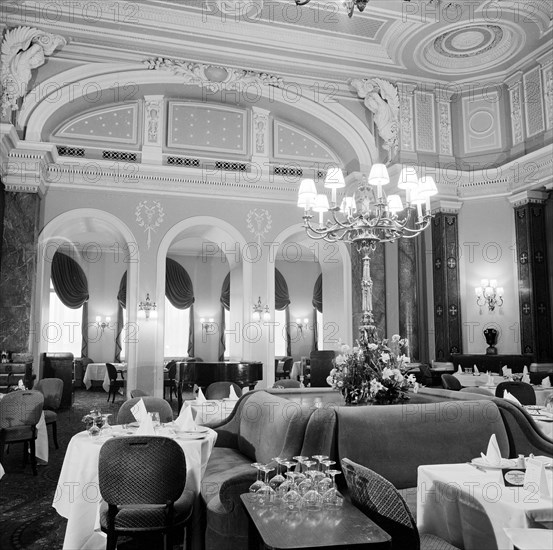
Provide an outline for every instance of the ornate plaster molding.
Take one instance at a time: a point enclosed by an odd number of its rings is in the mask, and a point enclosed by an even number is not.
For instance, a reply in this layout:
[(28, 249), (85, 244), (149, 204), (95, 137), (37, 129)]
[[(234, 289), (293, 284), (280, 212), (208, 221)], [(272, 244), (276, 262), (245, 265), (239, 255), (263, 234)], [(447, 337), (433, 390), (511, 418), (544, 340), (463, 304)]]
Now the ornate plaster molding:
[(528, 191), (524, 191), (513, 195), (508, 198), (509, 202), (515, 207), (516, 207), (531, 203), (542, 204), (547, 200), (548, 196), (548, 191), (533, 190)]
[(164, 70), (182, 78), (182, 83), (196, 85), (207, 88), (212, 93), (222, 89), (231, 90), (241, 90), (251, 85), (266, 85), (281, 88), (284, 84), (283, 78), (270, 74), (243, 69), (236, 69), (228, 67), (209, 65), (160, 57), (155, 59), (145, 60), (144, 65), (151, 70)]
[(373, 78), (369, 79), (352, 79), (348, 80), (348, 84), (355, 90), (360, 98), (364, 99), (364, 104), (373, 114), (375, 123), (380, 136), (384, 141), (384, 148), (389, 152), (388, 161), (391, 161), (397, 154), (399, 142), (398, 137), (400, 102), (397, 88), (393, 84), (386, 80), (378, 78)]
[(7, 32), (4, 37), (1, 48), (1, 59), (2, 69), (0, 78), (3, 91), (2, 96), (2, 115), (5, 116), (10, 111), (18, 110), (18, 100), (26, 95), (27, 87), (32, 75), (32, 70), (44, 64), (46, 56), (50, 56), (57, 49), (66, 45), (66, 40), (62, 36), (45, 32), (38, 29), (24, 26), (13, 29)]

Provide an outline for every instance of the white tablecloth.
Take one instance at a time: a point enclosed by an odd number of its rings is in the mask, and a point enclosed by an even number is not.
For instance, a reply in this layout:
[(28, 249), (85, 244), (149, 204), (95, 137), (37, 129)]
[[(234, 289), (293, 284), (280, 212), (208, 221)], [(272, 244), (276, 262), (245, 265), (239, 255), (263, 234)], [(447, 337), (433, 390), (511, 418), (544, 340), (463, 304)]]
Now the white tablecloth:
[(546, 411), (543, 407), (539, 410), (531, 407), (524, 407), (527, 411), (532, 417), (536, 424), (539, 430), (548, 438), (553, 440), (553, 414)]
[[(91, 363), (87, 365), (85, 374), (83, 378), (83, 382), (87, 390), (91, 388), (93, 380), (103, 380), (102, 387), (107, 393), (109, 390), (110, 382), (106, 367), (106, 363)], [(126, 372), (128, 366), (124, 363), (112, 363), (116, 368), (118, 370)]]
[[(101, 437), (90, 437), (87, 432), (81, 432), (73, 437), (68, 445), (53, 502), (53, 506), (59, 514), (68, 519), (63, 546), (64, 550), (94, 549), (101, 550), (105, 549), (106, 537), (100, 530), (99, 511), (101, 500), (98, 484), (98, 466), (100, 449), (105, 439)], [(200, 483), (217, 436), (216, 432), (210, 430), (203, 439), (187, 439), (180, 437), (175, 438), (185, 452), (187, 467), (186, 488), (193, 490), (199, 495)], [(122, 426), (113, 426), (115, 434), (125, 435)]]
[(474, 387), (485, 386), (493, 392), (494, 394), (496, 385), (505, 380), (503, 376), (493, 375), (493, 384), (488, 386), (488, 378), (487, 374), (483, 373), (479, 375), (467, 374), (460, 374), (456, 372), (454, 375), (460, 382), (463, 387)]
[(207, 425), (222, 422), (228, 418), (234, 409), (234, 408), (238, 400), (223, 399), (225, 400), (208, 400), (202, 403), (199, 403), (194, 400), (185, 402), (184, 407), (187, 403), (190, 405), (194, 419), (196, 424), (204, 426)]
[[(420, 532), (436, 535), (465, 550), (512, 550), (513, 546), (503, 528), (523, 528), (531, 526), (527, 513), (539, 513), (553, 520), (553, 501), (527, 491), (520, 487), (505, 487), (501, 479), (501, 470), (491, 470), (481, 471), (467, 464), (438, 465), (420, 466), (418, 470), (417, 505), (417, 524)], [(546, 470), (549, 483), (551, 487), (551, 470)]]

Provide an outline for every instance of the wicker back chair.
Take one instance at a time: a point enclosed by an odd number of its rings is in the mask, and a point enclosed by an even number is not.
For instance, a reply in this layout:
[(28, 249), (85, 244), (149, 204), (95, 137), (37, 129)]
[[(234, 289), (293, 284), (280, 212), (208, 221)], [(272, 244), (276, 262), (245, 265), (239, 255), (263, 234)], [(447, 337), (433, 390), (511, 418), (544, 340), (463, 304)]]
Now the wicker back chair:
[[(118, 535), (140, 535), (146, 532), (157, 532), (165, 535), (165, 548), (173, 550), (173, 531), (176, 526), (185, 525), (192, 516), (194, 497), (193, 491), (185, 490), (186, 476), (186, 460), (184, 452), (178, 443), (169, 438), (152, 436), (133, 436), (111, 439), (105, 442), (100, 451), (99, 460), (99, 489), (104, 502), (100, 509), (100, 523), (102, 530), (107, 533), (107, 550), (116, 549)], [(186, 548), (190, 547), (190, 529), (187, 529), (187, 541)]]
[(372, 470), (345, 458), (341, 462), (346, 481), (351, 497), (352, 503), (383, 529), (392, 535), (392, 550), (409, 550), (458, 550), (453, 546), (436, 536), (424, 534), (420, 536), (414, 519), (405, 501), (393, 484)]
[(151, 396), (144, 396), (129, 399), (122, 404), (118, 412), (117, 419), (117, 424), (128, 424), (136, 420), (131, 411), (132, 407), (141, 399), (143, 400), (147, 411), (150, 412), (159, 412), (161, 423), (171, 422), (173, 419), (173, 412), (171, 406), (164, 399)]
[(42, 393), (44, 397), (44, 413), (46, 426), (51, 425), (54, 444), (57, 450), (59, 447), (57, 437), (57, 414), (55, 411), (60, 407), (64, 386), (63, 380), (56, 378), (43, 378), (37, 382), (34, 389)]
[(27, 448), (30, 448), (31, 463), (33, 475), (37, 475), (37, 470), (35, 448), (35, 442), (37, 435), (36, 426), (40, 420), (43, 408), (44, 398), (41, 392), (28, 390), (19, 390), (6, 394), (0, 401), (0, 463), (3, 463), (4, 446), (9, 443), (24, 443), (24, 464), (26, 464), (29, 453)]
[(523, 405), (536, 405), (536, 397), (534, 389), (530, 384), (523, 382), (509, 381), (505, 381), (498, 384), (495, 391), (495, 396), (503, 398), (505, 390), (506, 390), (516, 398)]

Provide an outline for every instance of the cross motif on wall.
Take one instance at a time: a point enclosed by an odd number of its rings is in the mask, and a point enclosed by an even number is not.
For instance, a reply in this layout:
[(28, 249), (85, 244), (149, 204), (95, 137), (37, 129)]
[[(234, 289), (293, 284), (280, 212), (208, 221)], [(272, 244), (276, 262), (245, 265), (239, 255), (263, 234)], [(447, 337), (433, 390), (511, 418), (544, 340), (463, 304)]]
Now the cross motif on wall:
[(540, 314), (544, 314), (546, 311), (546, 307), (544, 303), (542, 302), (540, 302), (539, 306), (537, 308)]
[(450, 257), (447, 261), (447, 264), (450, 269), (452, 269), (456, 267), (456, 262), (455, 258)]
[(436, 315), (441, 316), (443, 312), (443, 309), (441, 305), (438, 305), (436, 308)]
[(522, 310), (524, 314), (528, 315), (530, 313), (531, 309), (529, 304), (527, 303), (526, 303), (522, 306)]
[(526, 264), (528, 260), (528, 254), (526, 252), (522, 252), (524, 253), (520, 254), (520, 263), (522, 264)]
[(458, 309), (456, 305), (452, 305), (450, 306), (449, 307), (449, 314), (452, 316), (456, 316), (457, 314), (457, 309)]
[(535, 259), (538, 263), (542, 263), (544, 259), (544, 257), (542, 253), (538, 251), (539, 252), (535, 253)]
[(440, 269), (442, 264), (442, 262), (440, 258), (437, 258), (435, 261), (435, 267), (436, 269)]

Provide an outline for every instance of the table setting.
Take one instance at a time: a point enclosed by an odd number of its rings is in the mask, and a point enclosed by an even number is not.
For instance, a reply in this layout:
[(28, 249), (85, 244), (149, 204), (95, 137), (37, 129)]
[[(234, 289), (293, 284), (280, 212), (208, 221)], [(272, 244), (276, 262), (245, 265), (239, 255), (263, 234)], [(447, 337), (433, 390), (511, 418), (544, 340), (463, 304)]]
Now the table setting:
[[(99, 511), (102, 500), (98, 487), (98, 466), (100, 450), (104, 442), (113, 437), (123, 437), (133, 435), (160, 436), (174, 439), (184, 450), (187, 468), (186, 488), (194, 491), (198, 498), (201, 480), (217, 437), (217, 433), (208, 428), (196, 425), (191, 417), (186, 413), (173, 421), (165, 424), (159, 422), (159, 413), (147, 412), (143, 401), (139, 400), (131, 410), (137, 421), (120, 425), (110, 425), (108, 415), (95, 410), (84, 417), (85, 430), (73, 436), (68, 446), (60, 474), (52, 505), (60, 515), (68, 519), (63, 546), (63, 550), (75, 550), (79, 549), (96, 550), (105, 549), (106, 537), (100, 530)], [(199, 506), (195, 506), (193, 528), (198, 537), (202, 536), (194, 526), (200, 525)], [(198, 547), (199, 538), (195, 538), (194, 547)]]
[[(104, 391), (109, 392), (110, 382), (106, 367), (106, 363), (88, 363), (83, 379), (83, 383), (88, 391), (92, 386), (92, 382), (101, 380)], [(112, 363), (118, 372), (126, 372), (128, 367), (126, 363)]]
[(216, 400), (207, 400), (201, 388), (198, 388), (197, 397), (193, 400), (188, 400), (184, 402), (181, 411), (188, 407), (191, 410), (193, 419), (198, 426), (206, 426), (218, 424), (226, 420), (232, 413), (239, 398), (231, 384), (229, 391), (229, 396), (225, 398)]
[(490, 438), (486, 451), (464, 464), (447, 464), (421, 465), (418, 469), (417, 498), (417, 525), (420, 532), (435, 535), (458, 547), (467, 550), (512, 550), (513, 546), (506, 529), (520, 529), (533, 527), (536, 521), (548, 525), (553, 519), (553, 480), (552, 476), (553, 458), (546, 456), (521, 455), (517, 458), (503, 458), (494, 433)]

